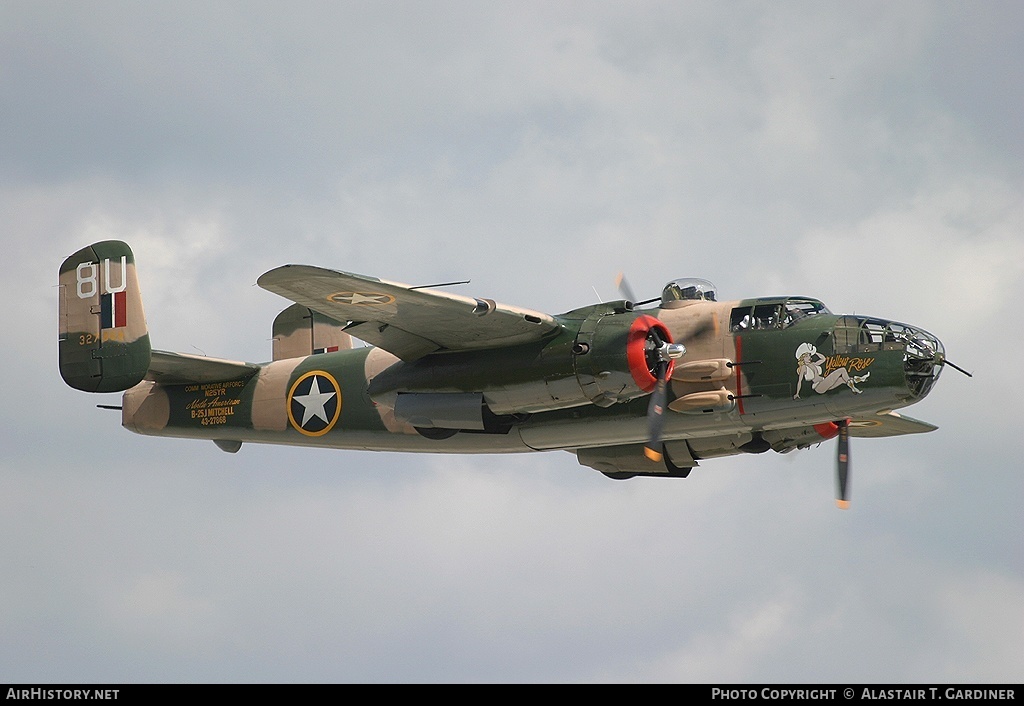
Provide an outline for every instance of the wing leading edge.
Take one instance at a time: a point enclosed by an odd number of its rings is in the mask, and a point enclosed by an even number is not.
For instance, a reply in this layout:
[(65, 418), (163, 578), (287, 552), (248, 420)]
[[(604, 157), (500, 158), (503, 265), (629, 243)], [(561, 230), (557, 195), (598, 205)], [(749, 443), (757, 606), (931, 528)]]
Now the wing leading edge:
[(412, 361), (434, 352), (478, 350), (540, 341), (558, 330), (559, 325), (550, 315), (526, 309), (499, 304), (491, 300), (473, 298), (360, 275), (305, 265), (286, 265), (272, 270), (259, 277), (256, 284), (265, 289), (334, 319), (349, 322), (345, 329), (347, 333), (390, 352), (403, 360)]

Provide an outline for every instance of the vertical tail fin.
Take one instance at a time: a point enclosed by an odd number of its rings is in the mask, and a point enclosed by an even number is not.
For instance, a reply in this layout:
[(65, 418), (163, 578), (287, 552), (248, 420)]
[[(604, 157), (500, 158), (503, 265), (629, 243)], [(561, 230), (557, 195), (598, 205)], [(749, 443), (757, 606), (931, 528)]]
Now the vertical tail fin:
[(115, 392), (125, 390), (139, 383), (145, 376), (150, 364), (151, 350), (133, 254), (128, 245), (119, 241), (103, 241), (84, 248), (67, 258), (61, 266), (59, 273), (59, 365), (62, 378), (70, 387), (89, 392)]
[(344, 350), (352, 348), (352, 339), (344, 330), (345, 324), (298, 304), (293, 304), (281, 312), (273, 321), (273, 360), (308, 356), (313, 354)]

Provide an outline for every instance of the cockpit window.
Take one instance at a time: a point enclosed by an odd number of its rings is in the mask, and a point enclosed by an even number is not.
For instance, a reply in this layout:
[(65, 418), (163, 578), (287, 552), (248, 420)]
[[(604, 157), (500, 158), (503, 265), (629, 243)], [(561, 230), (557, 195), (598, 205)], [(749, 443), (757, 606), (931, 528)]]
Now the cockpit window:
[(782, 327), (785, 328), (802, 319), (820, 314), (826, 314), (830, 313), (822, 302), (814, 300), (806, 300), (790, 299), (785, 302), (782, 318)]
[(733, 309), (731, 316), (731, 331), (736, 332), (785, 328), (803, 319), (820, 314), (827, 314), (831, 312), (819, 301), (806, 299), (789, 299), (787, 300), (756, 303), (752, 306), (744, 306)]
[(778, 328), (780, 319), (779, 314), (782, 305), (777, 302), (769, 304), (759, 304), (753, 307), (740, 307), (733, 309), (731, 317), (731, 327), (732, 331), (762, 330)]

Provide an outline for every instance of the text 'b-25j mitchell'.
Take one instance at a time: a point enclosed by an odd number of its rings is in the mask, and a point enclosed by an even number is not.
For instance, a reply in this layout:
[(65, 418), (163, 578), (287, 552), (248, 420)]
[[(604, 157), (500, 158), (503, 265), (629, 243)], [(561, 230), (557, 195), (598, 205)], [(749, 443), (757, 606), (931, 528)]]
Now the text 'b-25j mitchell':
[[(641, 310), (623, 282), (624, 299), (589, 306), (556, 316), (451, 293), (312, 266), (286, 265), (262, 274), (257, 284), (294, 302), (273, 323), (273, 361), (259, 364), (151, 350), (132, 250), (122, 241), (101, 241), (65, 259), (59, 274), (59, 366), (62, 377), (72, 388), (92, 392), (123, 392), (122, 425), (140, 434), (213, 440), (221, 449), (234, 453), (246, 442), (389, 451), (456, 453), (503, 453), (562, 449), (610, 477), (686, 477), (701, 460), (742, 453), (787, 452), (838, 436), (837, 503), (848, 506), (849, 436), (879, 437), (930, 431), (936, 427), (894, 412), (928, 395), (947, 361), (938, 338), (916, 327), (873, 317), (833, 315), (820, 301), (804, 297), (777, 297), (718, 302), (713, 286), (705, 280), (675, 280)], [(353, 349), (351, 336), (371, 344)]]

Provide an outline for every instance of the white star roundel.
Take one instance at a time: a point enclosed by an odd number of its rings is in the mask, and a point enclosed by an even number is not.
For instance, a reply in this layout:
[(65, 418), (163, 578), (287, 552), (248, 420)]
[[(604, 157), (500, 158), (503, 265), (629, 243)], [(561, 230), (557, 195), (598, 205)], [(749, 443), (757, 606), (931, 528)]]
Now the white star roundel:
[(342, 398), (339, 384), (333, 376), (320, 370), (306, 373), (298, 378), (292, 386), (287, 399), (289, 420), (294, 428), (301, 433), (308, 436), (320, 436), (330, 431), (338, 420), (342, 407)]
[(375, 306), (391, 304), (395, 301), (394, 297), (385, 293), (373, 292), (361, 292), (345, 291), (331, 294), (326, 298), (330, 301), (341, 304), (350, 305), (356, 305)]

